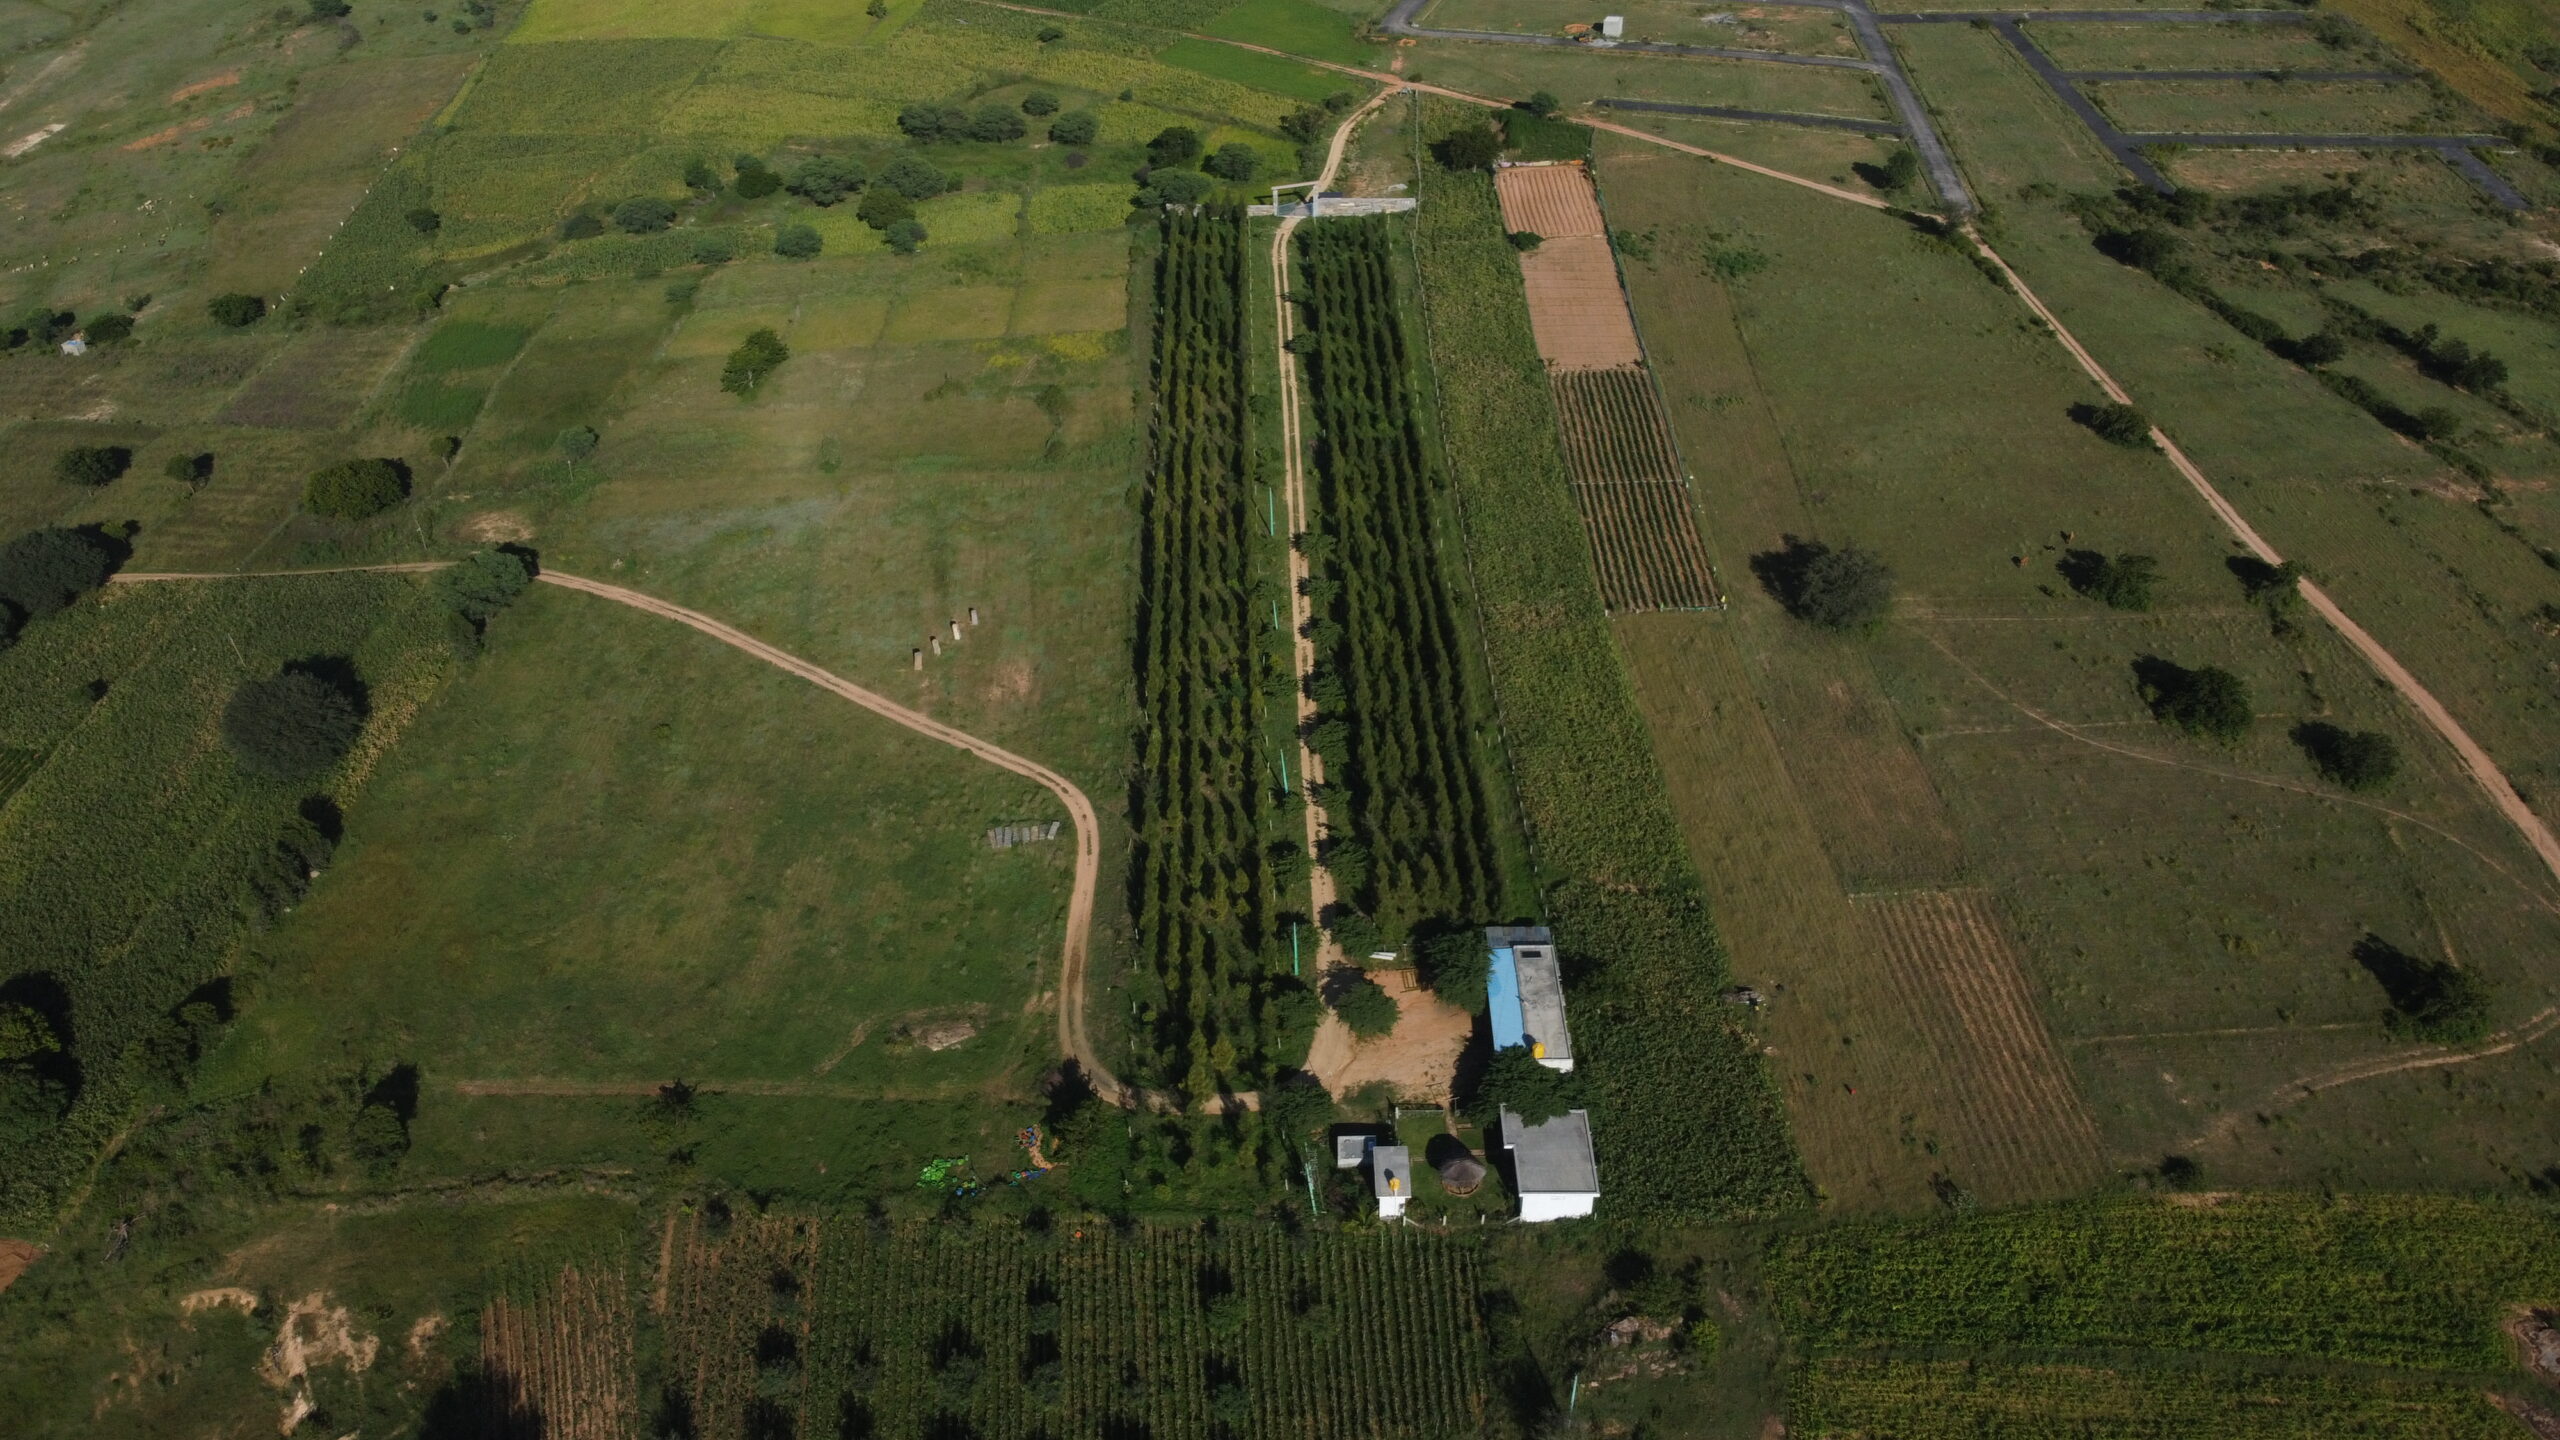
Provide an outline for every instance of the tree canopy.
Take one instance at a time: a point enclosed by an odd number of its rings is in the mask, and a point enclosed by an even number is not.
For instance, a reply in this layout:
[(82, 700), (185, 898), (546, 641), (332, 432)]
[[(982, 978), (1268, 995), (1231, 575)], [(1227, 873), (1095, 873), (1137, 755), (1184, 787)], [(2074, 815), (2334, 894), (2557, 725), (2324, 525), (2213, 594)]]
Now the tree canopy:
[(2157, 577), (2157, 560), (2149, 555), (2127, 552), (2110, 557), (2095, 551), (2076, 549), (2067, 552), (2058, 567), (2065, 580), (2079, 594), (2103, 602), (2111, 608), (2137, 612), (2150, 610)]
[(865, 168), (858, 162), (847, 157), (820, 155), (804, 161), (793, 174), (789, 184), (790, 191), (821, 207), (828, 207), (840, 202), (865, 184), (868, 177)]
[(910, 200), (922, 200), (942, 194), (953, 188), (952, 182), (942, 171), (919, 155), (902, 154), (892, 160), (881, 172), (878, 183)]
[(522, 551), (500, 548), (479, 550), (437, 574), (435, 589), (452, 611), (478, 627), (513, 603), (533, 583), (535, 565)]
[(1415, 946), (1418, 973), (1422, 983), (1444, 1002), (1473, 1014), (1483, 1014), (1487, 1007), (1491, 956), (1481, 931), (1469, 927), (1418, 940)]
[(1374, 980), (1354, 969), (1344, 967), (1327, 983), (1332, 1007), (1357, 1037), (1373, 1038), (1390, 1034), (1397, 1022), (1401, 1007)]
[(27, 618), (40, 618), (62, 611), (83, 595), (102, 587), (114, 570), (115, 558), (108, 544), (93, 531), (50, 526), (24, 534), (0, 546), (0, 604)]
[(308, 780), (325, 771), (346, 753), (363, 727), (364, 709), (357, 696), (345, 685), (307, 668), (296, 668), (242, 682), (225, 707), (219, 725), (224, 742), (244, 772), (285, 782)]
[(1147, 161), (1151, 167), (1160, 168), (1184, 165), (1196, 159), (1202, 153), (1203, 143), (1197, 131), (1187, 126), (1172, 126), (1162, 130), (1147, 143)]
[(1049, 116), (1059, 110), (1061, 102), (1056, 94), (1043, 90), (1035, 90), (1026, 95), (1020, 103), (1020, 108), (1024, 114), (1035, 117)]
[(1090, 110), (1078, 110), (1061, 115), (1049, 125), (1048, 135), (1052, 141), (1063, 145), (1078, 146), (1092, 144), (1098, 134), (1098, 117)]
[(814, 227), (806, 224), (789, 224), (777, 229), (773, 248), (775, 254), (790, 259), (808, 259), (816, 257), (823, 250), (823, 237)]
[(2349, 790), (2362, 792), (2381, 788), (2396, 777), (2402, 760), (2396, 741), (2386, 733), (2375, 731), (2353, 731), (2323, 722), (2305, 722), (2294, 729), (2293, 737), (2323, 777)]
[(333, 519), (357, 520), (376, 515), (400, 503), (409, 494), (408, 468), (398, 460), (385, 458), (350, 459), (317, 471), (308, 478), (303, 506), (312, 513)]
[(676, 209), (672, 203), (660, 197), (644, 196), (626, 200), (615, 208), (613, 216), (615, 225), (626, 233), (645, 234), (661, 232), (671, 227), (676, 217)]
[(1437, 143), (1435, 151), (1440, 162), (1449, 170), (1489, 170), (1500, 157), (1504, 145), (1501, 135), (1489, 126), (1471, 124), (1461, 127)]
[(1547, 1067), (1525, 1046), (1511, 1046), (1494, 1052), (1475, 1084), (1465, 1110), (1480, 1123), (1492, 1123), (1506, 1108), (1527, 1124), (1537, 1124), (1586, 1106), (1585, 1087), (1576, 1076)]
[(770, 329), (759, 329), (750, 333), (732, 353), (724, 366), (721, 383), (723, 390), (744, 397), (752, 397), (774, 370), (790, 358), (789, 348), (776, 332)]
[(66, 483), (97, 487), (111, 483), (126, 472), (132, 460), (132, 450), (122, 446), (77, 446), (65, 450), (56, 458), (55, 477)]
[(885, 183), (866, 192), (856, 210), (858, 218), (875, 230), (885, 230), (894, 224), (914, 218), (914, 202), (901, 190)]
[(917, 220), (910, 218), (897, 221), (888, 226), (883, 233), (884, 242), (894, 254), (912, 254), (927, 238), (926, 228)]
[(267, 314), (267, 304), (261, 296), (238, 293), (227, 293), (211, 298), (207, 303), (207, 314), (219, 324), (231, 328), (243, 328), (255, 323)]
[(1878, 623), (1889, 611), (1894, 591), (1894, 575), (1878, 553), (1852, 545), (1835, 548), (1823, 542), (1789, 535), (1783, 549), (1753, 557), (1752, 566), (1773, 598), (1795, 617), (1835, 631), (1858, 631)]
[(2109, 443), (2133, 449), (2150, 448), (2152, 424), (2144, 413), (2130, 404), (2106, 402), (2074, 404), (2070, 412), (2072, 418)]
[(2234, 744), (2246, 735), (2255, 717), (2247, 684), (2233, 673), (2212, 665), (2190, 669), (2156, 657), (2145, 657), (2134, 665), (2139, 693), (2159, 721), (2192, 735)]
[(1260, 155), (1251, 145), (1241, 142), (1230, 142), (1203, 161), (1201, 169), (1218, 178), (1238, 184), (1253, 181), (1259, 169)]

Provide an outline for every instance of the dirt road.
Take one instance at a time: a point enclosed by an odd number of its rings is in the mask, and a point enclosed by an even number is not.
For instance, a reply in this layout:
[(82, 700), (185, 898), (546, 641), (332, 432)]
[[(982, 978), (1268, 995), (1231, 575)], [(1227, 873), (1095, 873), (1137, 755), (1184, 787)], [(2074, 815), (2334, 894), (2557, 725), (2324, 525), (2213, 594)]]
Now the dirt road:
[[(1042, 785), (1066, 805), (1077, 835), (1077, 850), (1058, 979), (1058, 1042), (1062, 1056), (1077, 1061), (1097, 1093), (1123, 1106), (1139, 1104), (1143, 1096), (1116, 1078), (1095, 1054), (1085, 1023), (1090, 936), (1099, 872), (1099, 823), (1091, 803), (1078, 787), (1051, 769), (890, 700), (704, 614), (631, 589), (547, 569), (537, 576), (540, 582), (619, 603), (686, 626), (743, 651), (898, 724)], [(418, 573), (445, 568), (445, 561), (326, 570), (247, 572), (238, 575), (201, 572), (141, 572), (116, 575), (118, 583), (193, 581), (370, 571), (394, 573)]]
[[(2361, 627), (2315, 582), (2303, 578), (2298, 588), (2307, 605), (2348, 642), (2448, 744), (2461, 764), (2497, 810), (2509, 820), (2555, 878), (2560, 880), (2560, 839), (2526, 803), (2494, 761), (2454, 717), (2393, 654)], [(2236, 539), (2259, 559), (2271, 565), (2284, 563), (2281, 555), (2162, 430), (2154, 426), (2150, 438)], [(1986, 241), (1968, 227), (1967, 233), (1980, 254), (2001, 271), (2015, 291), (2112, 401), (2130, 405), (2131, 397), (2094, 358)]]
[[(1291, 541), (1288, 553), (1300, 779), (1303, 786), (1323, 780), (1322, 762), (1306, 739), (1318, 708), (1308, 692), (1308, 681), (1316, 664), (1314, 643), (1308, 636), (1311, 602), (1304, 590), (1310, 567), (1294, 541), (1309, 525), (1299, 377), (1295, 357), (1286, 347), (1294, 332), (1294, 312), (1289, 300), (1287, 246), (1302, 218), (1294, 215), (1280, 219), (1269, 256), (1274, 290), (1285, 496)], [(1333, 134), (1315, 187), (1318, 195), (1334, 181), (1352, 133), (1395, 91), (1384, 89), (1346, 116)], [(1337, 898), (1333, 878), (1321, 863), (1311, 866), (1311, 914), (1320, 921)], [(1311, 861), (1319, 854), (1326, 832), (1323, 807), (1307, 804), (1304, 843)], [(1329, 933), (1319, 929), (1315, 970), (1319, 975), (1343, 962), (1343, 952)]]

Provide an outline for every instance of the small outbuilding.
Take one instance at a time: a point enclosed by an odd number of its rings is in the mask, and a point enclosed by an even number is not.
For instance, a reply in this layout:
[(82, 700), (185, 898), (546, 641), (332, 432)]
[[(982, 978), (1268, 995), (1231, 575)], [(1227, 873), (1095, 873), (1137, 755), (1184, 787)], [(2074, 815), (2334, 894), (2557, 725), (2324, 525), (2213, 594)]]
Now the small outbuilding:
[(1622, 39), (1624, 32), (1624, 17), (1617, 15), (1604, 16), (1600, 24), (1600, 34), (1604, 39)]
[(1587, 1113), (1578, 1109), (1532, 1126), (1506, 1109), (1500, 1115), (1501, 1141), (1510, 1154), (1514, 1184), (1521, 1206), (1520, 1217), (1525, 1223), (1587, 1217), (1593, 1213), (1600, 1191)]
[(1372, 1145), (1369, 1154), (1372, 1188), (1381, 1218), (1400, 1218), (1412, 1196), (1413, 1182), (1410, 1148), (1399, 1145)]
[(60, 349), (61, 353), (72, 356), (82, 356), (88, 352), (89, 346), (83, 334), (76, 334), (61, 342)]
[(1437, 1171), (1443, 1189), (1453, 1196), (1470, 1196), (1480, 1187), (1488, 1173), (1486, 1166), (1472, 1156), (1461, 1154), (1452, 1157), (1439, 1165)]
[(1548, 1068), (1570, 1073), (1574, 1068), (1574, 1052), (1566, 1021), (1559, 962), (1551, 931), (1543, 927), (1490, 927), (1484, 932), (1491, 955), (1488, 985), (1488, 1010), (1494, 1048), (1526, 1047)]

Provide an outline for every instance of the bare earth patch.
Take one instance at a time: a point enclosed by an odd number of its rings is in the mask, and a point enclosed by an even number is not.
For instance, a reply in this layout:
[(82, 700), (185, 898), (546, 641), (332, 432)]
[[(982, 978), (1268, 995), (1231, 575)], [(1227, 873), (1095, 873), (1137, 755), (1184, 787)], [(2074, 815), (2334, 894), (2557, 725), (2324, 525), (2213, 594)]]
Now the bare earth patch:
[(279, 1423), (279, 1434), (289, 1435), (317, 1408), (309, 1393), (308, 1373), (318, 1366), (337, 1362), (358, 1373), (370, 1368), (380, 1350), (380, 1337), (357, 1334), (351, 1312), (343, 1306), (329, 1306), (325, 1292), (313, 1292), (290, 1305), (276, 1341), (261, 1359), (256, 1372), (271, 1387), (289, 1392)]
[(1360, 1041), (1329, 1008), (1324, 1015), (1304, 1067), (1338, 1097), (1383, 1080), (1393, 1086), (1398, 1097), (1435, 1102), (1448, 1100), (1457, 1060), (1474, 1031), (1474, 1016), (1449, 1005), (1418, 985), (1412, 971), (1380, 971), (1371, 975), (1399, 1006), (1398, 1024), (1387, 1036)]
[(193, 1292), (183, 1297), (180, 1302), (181, 1314), (192, 1315), (208, 1309), (226, 1306), (236, 1308), (245, 1314), (254, 1314), (258, 1301), (257, 1293), (242, 1287), (216, 1287)]
[(521, 513), (509, 510), (496, 510), (477, 513), (465, 518), (457, 528), (459, 538), (478, 544), (498, 544), (519, 543), (533, 539), (536, 532), (530, 521)]
[(242, 72), (236, 68), (177, 88), (168, 95), (165, 103), (175, 105), (204, 94), (238, 84), (242, 77)]
[(0, 1292), (4, 1292), (43, 1253), (42, 1248), (30, 1242), (11, 1239), (0, 1239)]

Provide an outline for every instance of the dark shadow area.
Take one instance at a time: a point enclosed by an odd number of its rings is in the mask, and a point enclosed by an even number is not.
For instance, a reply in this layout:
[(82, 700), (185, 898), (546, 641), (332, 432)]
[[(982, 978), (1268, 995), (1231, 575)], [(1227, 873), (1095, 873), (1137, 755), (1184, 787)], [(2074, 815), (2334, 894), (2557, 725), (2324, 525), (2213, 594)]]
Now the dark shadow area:
[(2246, 596), (2253, 600), (2261, 598), (2268, 592), (2290, 582), (2289, 568), (2272, 564), (2252, 556), (2233, 556), (2226, 559), (2226, 568), (2241, 585)]
[(1469, 1147), (1456, 1136), (1444, 1132), (1434, 1136), (1425, 1144), (1424, 1161), (1436, 1170), (1454, 1161), (1475, 1158)]
[(678, 1389), (669, 1386), (660, 1392), (658, 1404), (651, 1418), (647, 1434), (654, 1440), (698, 1440), (699, 1430), (690, 1398)]
[(864, 1399), (854, 1394), (846, 1393), (839, 1396), (835, 1432), (836, 1440), (874, 1440), (878, 1432), (876, 1415)]
[(69, 991), (49, 972), (26, 972), (0, 983), (0, 1006), (23, 1006), (34, 1012), (51, 1031), (55, 1049), (30, 1059), (29, 1068), (42, 1080), (61, 1088), (64, 1105), (76, 1102), (81, 1092), (82, 1067), (77, 1057), (77, 1030)]
[(300, 817), (333, 847), (344, 837), (344, 818), (342, 810), (335, 800), (328, 796), (315, 794), (304, 798), (297, 807)]
[(419, 1068), (413, 1063), (403, 1063), (395, 1066), (370, 1088), (364, 1100), (365, 1105), (384, 1105), (390, 1107), (405, 1126), (414, 1121), (417, 1113), (420, 1090)]
[(314, 655), (291, 661), (282, 667), (283, 673), (307, 675), (322, 681), (345, 696), (354, 706), (358, 717), (370, 716), (370, 691), (351, 657), (332, 655)]
[(2075, 592), (2087, 595), (2099, 585), (2106, 573), (2107, 559), (2101, 552), (2074, 548), (2066, 551), (2055, 567), (2057, 572)]
[[(422, 1416), (418, 1440), (543, 1440), (549, 1430), (542, 1416), (523, 1394), (521, 1385), (501, 1371), (473, 1369), (460, 1373), (431, 1395)], [(689, 1427), (681, 1432), (659, 1431), (660, 1435), (677, 1435), (690, 1440), (694, 1433)]]
[(2353, 956), (2382, 987), (2391, 1007), (2386, 1017), (2386, 1029), (2400, 1038), (2450, 1045), (2473, 1043), (2488, 1032), (2488, 994), (2479, 976), (2448, 961), (2416, 956), (2369, 932), (2354, 946)]
[(742, 1433), (745, 1440), (796, 1440), (799, 1428), (796, 1413), (779, 1401), (758, 1397), (747, 1404), (743, 1420)]

